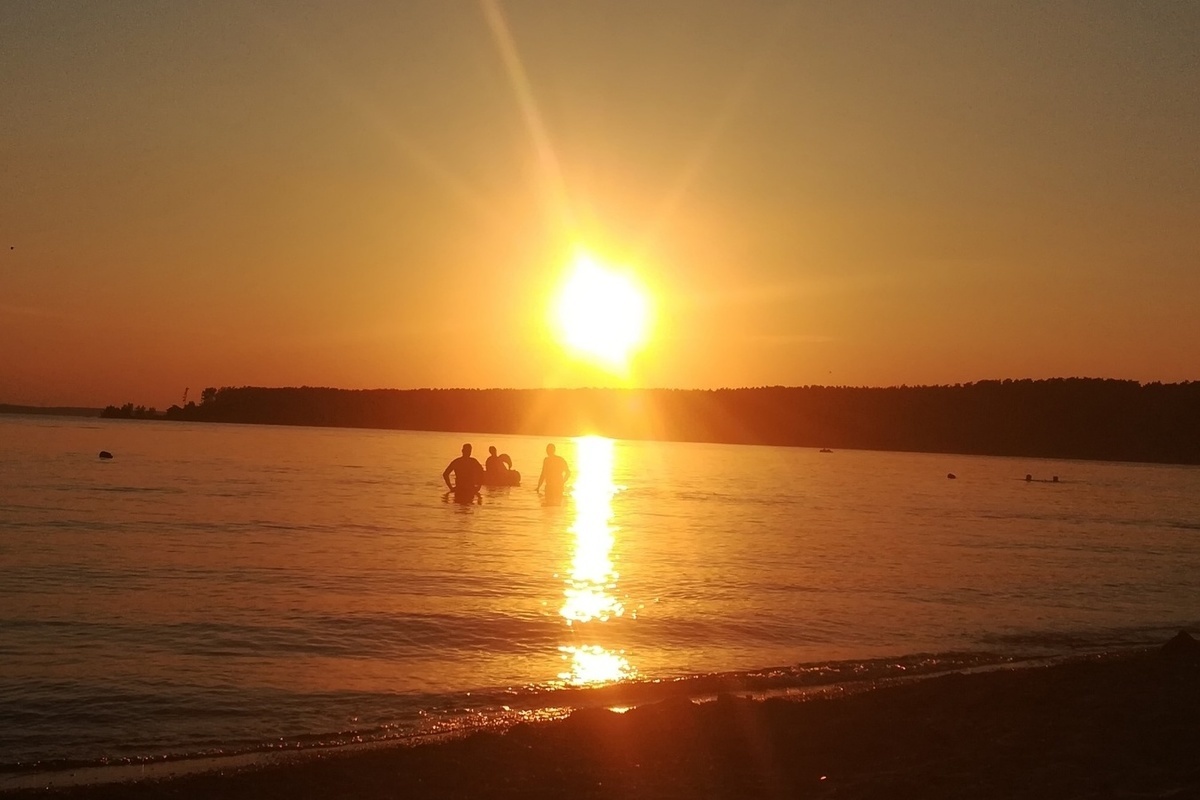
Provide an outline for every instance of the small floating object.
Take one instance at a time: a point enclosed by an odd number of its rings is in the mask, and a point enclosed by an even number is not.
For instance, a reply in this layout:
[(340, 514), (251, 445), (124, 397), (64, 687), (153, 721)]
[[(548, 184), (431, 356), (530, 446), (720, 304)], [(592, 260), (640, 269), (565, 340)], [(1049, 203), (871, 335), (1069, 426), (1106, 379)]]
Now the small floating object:
[(482, 485), (490, 487), (519, 486), (521, 479), (521, 475), (519, 471), (510, 469), (501, 471), (485, 472)]
[(1027, 473), (1025, 476), (1024, 480), (1027, 482), (1032, 482), (1032, 475)]
[(952, 480), (956, 479), (956, 475), (953, 473), (947, 473), (947, 478)]
[(821, 453), (830, 453), (834, 452), (831, 449), (827, 448), (822, 448), (818, 451)]
[(113, 454), (107, 450), (103, 450), (99, 452), (99, 458), (106, 460), (113, 458)]
[(1059, 477), (1056, 475), (1055, 474), (1052, 478), (1052, 482), (1059, 482)]

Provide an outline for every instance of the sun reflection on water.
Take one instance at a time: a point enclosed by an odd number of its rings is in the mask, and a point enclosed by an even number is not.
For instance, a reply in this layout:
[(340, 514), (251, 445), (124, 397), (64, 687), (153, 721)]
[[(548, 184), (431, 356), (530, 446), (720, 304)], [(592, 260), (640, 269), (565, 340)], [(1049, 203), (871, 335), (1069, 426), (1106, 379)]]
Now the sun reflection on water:
[(633, 668), (621, 653), (609, 651), (597, 645), (565, 646), (558, 648), (563, 654), (564, 660), (569, 660), (570, 664), (569, 670), (559, 674), (560, 679), (571, 685), (578, 686), (588, 686), (608, 684), (628, 678), (635, 674)]
[[(612, 482), (614, 449), (612, 440), (599, 437), (583, 437), (576, 440), (577, 470), (572, 493), (576, 516), (570, 529), (573, 547), (571, 569), (564, 588), (564, 601), (559, 613), (577, 636), (595, 641), (594, 626), (623, 616), (626, 610), (615, 593), (619, 576), (611, 559), (617, 529), (613, 524), (612, 498), (621, 489)], [(636, 672), (621, 652), (608, 649), (597, 643), (563, 645), (558, 649), (570, 667), (558, 677), (570, 685), (595, 685), (619, 681), (633, 676)]]

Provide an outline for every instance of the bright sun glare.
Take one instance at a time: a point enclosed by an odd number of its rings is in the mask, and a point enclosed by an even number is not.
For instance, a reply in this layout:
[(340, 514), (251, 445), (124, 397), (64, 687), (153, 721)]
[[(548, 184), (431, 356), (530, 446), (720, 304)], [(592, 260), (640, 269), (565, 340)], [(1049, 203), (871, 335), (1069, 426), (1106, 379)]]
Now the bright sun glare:
[(555, 318), (561, 343), (581, 356), (610, 369), (625, 370), (633, 353), (644, 343), (647, 331), (648, 305), (646, 294), (631, 277), (604, 264), (589, 254), (579, 254), (573, 260), (554, 307)]

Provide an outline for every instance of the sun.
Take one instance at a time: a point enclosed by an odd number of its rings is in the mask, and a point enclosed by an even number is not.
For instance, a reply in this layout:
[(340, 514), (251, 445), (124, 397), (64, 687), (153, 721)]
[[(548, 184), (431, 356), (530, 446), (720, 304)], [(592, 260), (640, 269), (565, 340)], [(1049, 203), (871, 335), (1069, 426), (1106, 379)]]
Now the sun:
[(581, 357), (613, 370), (626, 370), (633, 354), (645, 343), (649, 310), (646, 293), (631, 276), (602, 263), (590, 254), (582, 253), (574, 257), (553, 307), (557, 332), (563, 345)]

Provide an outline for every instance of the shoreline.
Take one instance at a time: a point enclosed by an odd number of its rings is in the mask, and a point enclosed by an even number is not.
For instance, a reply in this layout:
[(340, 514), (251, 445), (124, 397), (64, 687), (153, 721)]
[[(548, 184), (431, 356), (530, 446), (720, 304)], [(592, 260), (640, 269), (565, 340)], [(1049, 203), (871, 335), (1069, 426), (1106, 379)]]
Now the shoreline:
[(171, 406), (162, 412), (129, 402), (104, 407), (100, 417), (109, 418), (458, 432), (466, 427), (499, 436), (521, 434), (560, 437), (594, 434), (616, 439), (993, 456), (1173, 464), (1200, 464), (1194, 408), (1200, 400), (1200, 383), (1152, 384), (1110, 379), (1054, 378), (989, 380), (953, 385), (866, 387), (806, 385), (700, 389), (609, 388), (481, 389), (339, 389), (331, 387), (207, 387), (196, 401)]
[[(774, 447), (831, 454), (838, 452), (891, 453), (934, 456), (998, 458), (1021, 460), (1075, 462), (1086, 464), (1105, 463), (1128, 465), (1174, 467), (1200, 467), (1200, 457), (1183, 459), (1161, 458), (1126, 458), (1119, 455), (1092, 455), (1016, 452), (997, 450), (941, 449), (852, 445), (829, 448), (817, 443), (777, 443), (704, 438), (665, 438), (596, 434), (619, 441), (703, 445), (724, 445), (744, 447)], [(135, 417), (106, 417), (100, 413), (95, 414), (53, 411), (0, 411), (0, 415), (113, 420), (120, 422), (155, 422), (283, 428), (322, 429), (507, 437), (560, 438), (574, 439), (592, 434), (566, 431), (549, 432), (475, 429), (467, 430), (444, 427), (407, 427), (387, 425), (223, 419), (173, 418), (160, 413), (155, 416)], [(1051, 483), (1060, 484), (1070, 482), (1035, 479), (1030, 483)]]
[[(1151, 647), (1147, 644), (1131, 645), (1116, 650), (1099, 648), (1064, 654), (1007, 656), (984, 652), (924, 653), (809, 663), (650, 680), (633, 680), (588, 687), (562, 687), (518, 701), (507, 692), (483, 701), (484, 710), (444, 717), (429, 726), (414, 726), (401, 733), (375, 737), (370, 731), (330, 732), (276, 740), (243, 749), (86, 759), (39, 760), (0, 764), (0, 793), (52, 784), (57, 788), (118, 783), (146, 779), (165, 779), (230, 769), (244, 770), (390, 747), (422, 746), (485, 732), (502, 733), (518, 725), (550, 722), (597, 709), (629, 709), (683, 701), (704, 704), (726, 695), (755, 700), (786, 699), (794, 701), (869, 691), (876, 688), (953, 674), (1029, 668)], [(485, 698), (478, 690), (466, 694)]]
[(948, 673), (866, 687), (828, 688), (804, 698), (749, 699), (729, 693), (700, 704), (679, 697), (618, 712), (602, 708), (584, 709), (562, 720), (518, 724), (504, 732), (476, 732), (433, 743), (399, 744), (332, 753), (313, 753), (281, 763), (133, 782), (1, 792), (3, 798), (56, 797), (102, 800), (227, 797), (231, 798), (556, 797), (811, 797), (815, 798), (954, 797), (1149, 797), (1200, 798), (1200, 645), (1182, 633), (1164, 647), (1085, 657), (1047, 665)]

